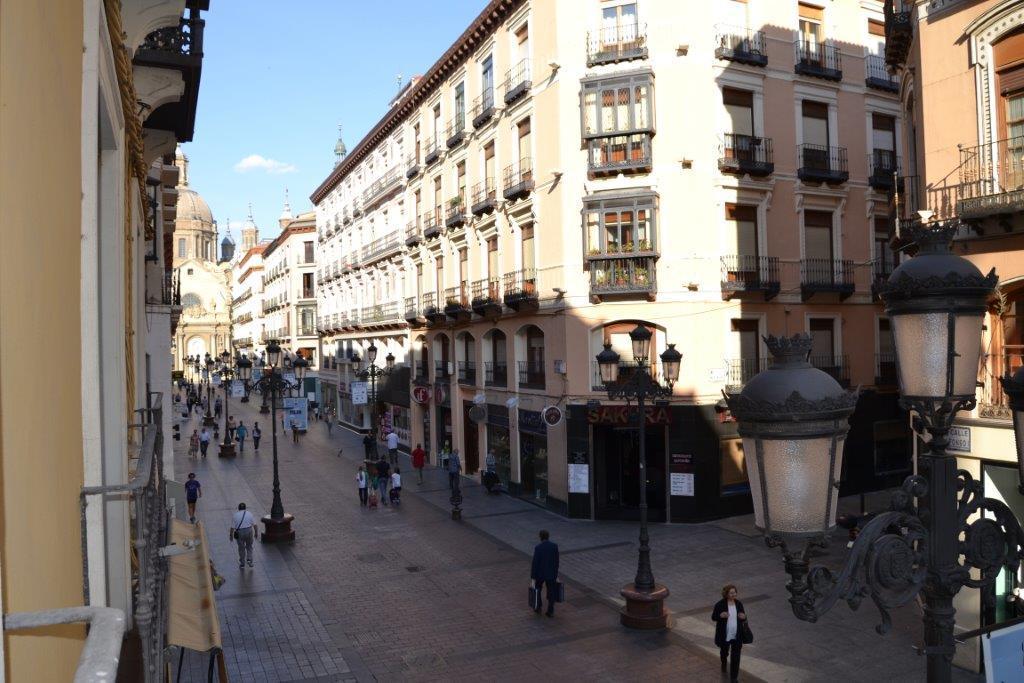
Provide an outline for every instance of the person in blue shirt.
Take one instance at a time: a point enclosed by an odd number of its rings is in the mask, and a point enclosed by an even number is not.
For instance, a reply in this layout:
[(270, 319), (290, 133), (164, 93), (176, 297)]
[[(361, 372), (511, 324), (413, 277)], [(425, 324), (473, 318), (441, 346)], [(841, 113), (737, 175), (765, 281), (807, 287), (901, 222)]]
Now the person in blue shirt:
[(186, 492), (186, 499), (189, 517), (190, 522), (195, 523), (195, 509), (198, 498), (202, 496), (201, 489), (201, 485), (194, 473), (189, 473), (188, 478), (184, 485)]

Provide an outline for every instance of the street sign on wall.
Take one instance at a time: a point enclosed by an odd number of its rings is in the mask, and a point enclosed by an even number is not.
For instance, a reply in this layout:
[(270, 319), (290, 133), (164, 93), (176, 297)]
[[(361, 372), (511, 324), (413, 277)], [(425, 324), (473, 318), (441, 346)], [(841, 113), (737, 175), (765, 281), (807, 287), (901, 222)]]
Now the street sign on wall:
[(948, 442), (947, 450), (967, 453), (971, 452), (971, 431), (970, 427), (958, 426), (954, 426), (949, 429), (948, 436), (949, 444)]
[(352, 402), (355, 405), (366, 405), (368, 402), (368, 387), (366, 382), (352, 382), (350, 385), (351, 390)]

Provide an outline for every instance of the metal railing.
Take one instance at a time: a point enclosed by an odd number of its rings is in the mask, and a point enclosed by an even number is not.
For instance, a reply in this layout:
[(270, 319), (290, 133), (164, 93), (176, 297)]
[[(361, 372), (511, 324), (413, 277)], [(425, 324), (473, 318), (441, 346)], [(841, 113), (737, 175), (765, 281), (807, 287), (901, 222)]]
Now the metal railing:
[(422, 314), (417, 296), (405, 297), (405, 316), (406, 320), (412, 320), (419, 319)]
[(431, 238), (440, 234), (441, 230), (441, 207), (436, 207), (434, 210), (423, 213), (422, 218), (423, 234), (424, 238)]
[[(59, 625), (85, 623), (89, 628), (74, 678), (74, 683), (110, 683), (116, 678), (125, 629), (125, 615), (120, 609), (105, 607), (81, 606), (29, 612), (8, 613), (3, 615), (3, 631), (10, 632), (42, 629)], [(146, 681), (156, 680), (147, 676)]]
[(507, 387), (507, 371), (508, 367), (506, 361), (487, 361), (485, 364), (485, 386), (503, 387)]
[(779, 257), (748, 255), (723, 255), (721, 258), (722, 288), (728, 291), (766, 291), (771, 290), (778, 291), (780, 287)]
[(405, 174), (407, 179), (414, 178), (419, 172), (420, 168), (418, 154), (413, 154), (406, 157), (405, 164), (406, 169)]
[(587, 39), (587, 65), (590, 67), (598, 65), (644, 58), (648, 56), (646, 25), (639, 23), (634, 22), (613, 26), (605, 27), (595, 31), (588, 32)]
[(407, 246), (411, 246), (419, 242), (422, 238), (422, 233), (419, 220), (413, 220), (408, 223), (405, 232), (405, 240)]
[(888, 386), (896, 385), (898, 381), (897, 375), (896, 360), (895, 352), (875, 353), (875, 385)]
[(850, 383), (849, 363), (847, 355), (836, 355), (832, 354), (824, 355), (815, 355), (811, 354), (808, 359), (811, 365), (827, 373), (843, 386), (848, 386)]
[(649, 171), (652, 167), (652, 156), (651, 133), (644, 132), (627, 135), (593, 138), (587, 139), (588, 151), (588, 166), (591, 173), (621, 173), (640, 171)]
[(528, 58), (524, 58), (514, 66), (506, 72), (504, 84), (504, 102), (509, 105), (527, 93), (532, 85), (530, 69), (530, 63)]
[(1009, 406), (1009, 399), (1003, 388), (999, 378), (1014, 374), (1024, 363), (1024, 345), (1016, 344), (1006, 344), (1000, 353), (986, 353), (983, 357), (983, 375), (981, 379), (982, 388), (979, 390), (978, 409), (979, 416), (992, 419), (1008, 420), (1012, 418), (1012, 412)]
[(361, 258), (364, 263), (381, 258), (401, 249), (401, 239), (397, 230), (373, 241), (362, 248)]
[(445, 360), (437, 360), (435, 363), (435, 379), (448, 379), (451, 375), (449, 367), (449, 361)]
[(536, 273), (536, 269), (532, 268), (528, 268), (506, 273), (503, 277), (503, 287), (505, 302), (525, 300), (526, 299), (537, 299)]
[(439, 159), (441, 154), (439, 135), (435, 135), (425, 141), (424, 165), (430, 165)]
[(162, 392), (150, 392), (147, 399), (150, 407), (138, 410), (145, 421), (128, 426), (142, 430), (142, 438), (134, 466), (134, 473), (126, 484), (83, 487), (80, 494), (80, 517), (83, 564), (83, 590), (86, 604), (90, 603), (87, 529), (86, 515), (89, 497), (127, 493), (133, 508), (131, 538), (135, 553), (133, 565), (133, 618), (139, 634), (145, 682), (152, 683), (161, 680), (163, 652), (166, 645), (167, 607), (166, 582), (167, 564), (160, 551), (166, 544), (169, 518), (163, 472)]
[(959, 180), (956, 196), (957, 213), (965, 217), (979, 217), (992, 213), (1024, 210), (1024, 136), (1018, 136), (971, 147), (961, 148), (960, 153)]
[(444, 296), (445, 308), (449, 307), (463, 309), (468, 309), (469, 305), (469, 287), (465, 284), (444, 289)]
[(436, 294), (435, 292), (427, 292), (422, 295), (422, 313), (426, 316), (436, 315), (439, 311)]
[(387, 194), (390, 190), (398, 188), (401, 184), (402, 177), (397, 167), (391, 169), (371, 184), (364, 192), (362, 196), (362, 201), (364, 206), (369, 206), (377, 199)]
[(494, 178), (488, 178), (473, 186), (472, 197), (471, 212), (475, 215), (481, 215), (486, 212), (495, 208), (497, 204), (496, 193)]
[(518, 384), (520, 388), (527, 388), (544, 389), (546, 377), (545, 370), (545, 365), (543, 360), (522, 360), (518, 362)]
[(806, 143), (797, 146), (798, 162), (798, 176), (803, 180), (831, 182), (845, 182), (849, 176), (848, 172), (847, 151), (845, 147), (826, 146)]
[(506, 167), (503, 172), (504, 181), (503, 186), (503, 195), (505, 199), (511, 200), (528, 195), (534, 188), (532, 158), (524, 157), (516, 164), (511, 164)]
[(449, 200), (446, 212), (445, 225), (449, 228), (454, 228), (464, 225), (466, 221), (466, 210), (465, 195), (463, 191), (459, 195)]
[(619, 294), (640, 293), (649, 294), (656, 291), (656, 258), (652, 256), (633, 257), (625, 256), (603, 256), (599, 258), (591, 257), (590, 268), (591, 277), (590, 290), (596, 294)]
[(768, 60), (764, 33), (740, 27), (720, 25), (716, 27), (716, 45), (715, 56), (719, 58), (759, 66), (765, 66)]
[(823, 289), (854, 287), (854, 269), (852, 260), (844, 260), (821, 258), (803, 258), (801, 262), (801, 285)]
[(458, 372), (457, 381), (459, 384), (476, 385), (476, 365), (475, 361), (458, 361)]
[(752, 175), (768, 175), (774, 171), (774, 159), (772, 139), (763, 137), (732, 133), (724, 133), (721, 147), (721, 154), (719, 160), (719, 169), (726, 172), (743, 173), (748, 173)]
[(450, 149), (461, 143), (465, 137), (465, 113), (461, 112), (449, 122), (447, 127), (446, 142), (446, 146)]
[(500, 278), (495, 277), (477, 280), (472, 283), (471, 289), (472, 305), (477, 306), (488, 304), (501, 304), (501, 283)]
[(469, 114), (474, 130), (482, 126), (493, 117), (495, 111), (494, 104), (494, 94), (493, 88), (488, 90), (473, 100)]
[(868, 54), (865, 60), (866, 75), (865, 82), (867, 86), (891, 92), (898, 92), (898, 77), (893, 74), (889, 73), (883, 56)]
[(875, 149), (868, 155), (869, 175), (869, 182), (875, 189), (888, 189), (892, 188), (900, 168), (900, 159), (893, 150)]
[(892, 65), (899, 65), (906, 59), (913, 36), (913, 26), (911, 18), (914, 7), (914, 0), (885, 0), (884, 6), (885, 32), (885, 56), (886, 62)]
[(767, 369), (771, 364), (771, 359), (756, 357), (754, 358), (735, 358), (726, 360), (726, 367), (727, 371), (726, 386), (726, 390), (740, 390), (751, 379), (760, 372)]
[(841, 54), (838, 47), (818, 42), (812, 42), (801, 39), (794, 43), (796, 61), (795, 68), (795, 73), (833, 80), (838, 80), (842, 78), (841, 61)]

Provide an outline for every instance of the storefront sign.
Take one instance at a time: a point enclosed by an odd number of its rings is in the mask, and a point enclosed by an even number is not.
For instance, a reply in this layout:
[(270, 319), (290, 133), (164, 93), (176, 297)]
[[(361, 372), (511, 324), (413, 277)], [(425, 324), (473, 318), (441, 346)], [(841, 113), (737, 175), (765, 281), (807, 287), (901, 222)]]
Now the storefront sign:
[(296, 429), (303, 431), (308, 429), (308, 399), (305, 397), (285, 397), (282, 400), (285, 413), (284, 418), (284, 422), (288, 429)]
[[(636, 409), (628, 406), (602, 406), (588, 410), (587, 415), (588, 424), (609, 424), (619, 426), (630, 426), (636, 423)], [(645, 409), (645, 421), (647, 425), (666, 425), (671, 423), (671, 413), (668, 407), (648, 406)]]
[(366, 382), (351, 382), (352, 402), (355, 405), (366, 405), (368, 402), (368, 388)]
[(424, 386), (414, 386), (412, 392), (412, 396), (415, 402), (422, 405), (430, 404), (431, 392), (429, 388)]
[(970, 427), (954, 426), (949, 429), (948, 436), (948, 444), (947, 449), (951, 451), (955, 451), (967, 453), (971, 452), (971, 432)]
[(569, 471), (569, 493), (581, 493), (585, 494), (589, 493), (589, 465), (571, 463), (568, 465)]
[(562, 422), (564, 416), (562, 410), (557, 406), (546, 406), (541, 412), (544, 424), (549, 427), (553, 427), (556, 426)]
[(520, 431), (542, 435), (546, 435), (546, 426), (541, 412), (520, 409), (518, 412), (518, 422)]

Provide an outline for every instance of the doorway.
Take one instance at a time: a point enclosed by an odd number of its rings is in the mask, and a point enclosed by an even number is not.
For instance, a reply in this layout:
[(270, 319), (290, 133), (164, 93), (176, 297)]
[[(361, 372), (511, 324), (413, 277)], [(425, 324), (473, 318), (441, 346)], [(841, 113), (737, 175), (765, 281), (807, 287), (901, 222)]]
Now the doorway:
[[(615, 520), (640, 520), (639, 457), (639, 436), (636, 428), (624, 428), (605, 425), (595, 425), (593, 431), (593, 449), (595, 460), (595, 485), (596, 489), (595, 518)], [(649, 521), (662, 522), (666, 521), (665, 462), (665, 428), (661, 426), (648, 426), (646, 432), (646, 487)]]
[(478, 437), (479, 433), (477, 423), (470, 418), (470, 410), (473, 406), (472, 402), (464, 400), (463, 407), (464, 443), (463, 463), (464, 461), (464, 471), (467, 475), (476, 473), (479, 469), (479, 441)]

